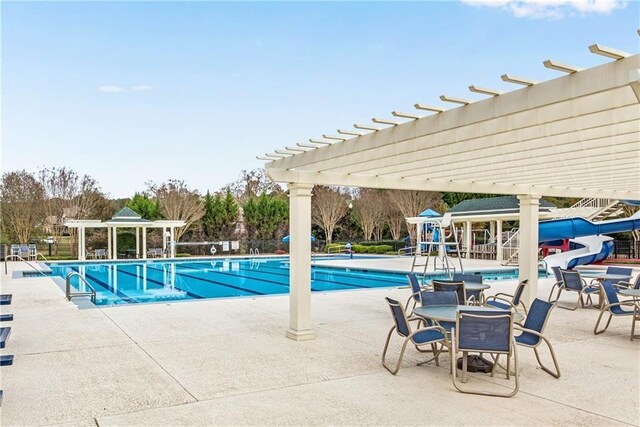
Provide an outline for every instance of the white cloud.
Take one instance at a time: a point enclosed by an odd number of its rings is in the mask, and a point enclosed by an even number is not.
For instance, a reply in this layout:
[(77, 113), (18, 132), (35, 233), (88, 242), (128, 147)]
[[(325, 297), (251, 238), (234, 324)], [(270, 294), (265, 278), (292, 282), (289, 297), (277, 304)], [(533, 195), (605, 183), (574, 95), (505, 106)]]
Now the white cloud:
[(622, 0), (462, 0), (463, 3), (473, 6), (480, 7), (490, 7), (503, 9), (511, 13), (516, 17), (520, 18), (549, 19), (560, 19), (568, 15), (577, 14), (587, 14), (594, 13), (607, 14), (616, 9), (624, 8), (627, 2)]
[(108, 85), (106, 86), (101, 86), (97, 89), (101, 92), (106, 93), (115, 93), (124, 91), (124, 88), (123, 88), (119, 86)]
[(149, 91), (153, 89), (153, 87), (152, 86), (144, 85), (135, 85), (137, 86), (132, 86), (131, 89), (133, 91)]

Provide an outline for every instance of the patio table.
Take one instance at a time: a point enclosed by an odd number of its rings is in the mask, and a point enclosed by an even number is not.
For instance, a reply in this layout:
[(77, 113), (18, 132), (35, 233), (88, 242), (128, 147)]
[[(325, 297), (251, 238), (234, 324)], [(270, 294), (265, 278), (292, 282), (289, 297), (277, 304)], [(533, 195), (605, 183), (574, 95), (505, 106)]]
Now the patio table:
[[(600, 272), (596, 271), (588, 271), (582, 272), (579, 270), (577, 270), (582, 278), (589, 278), (601, 283), (607, 280), (611, 280), (619, 282), (622, 281), (629, 281), (631, 278), (631, 275), (609, 274), (603, 271)], [(598, 290), (599, 302), (598, 308), (602, 308), (604, 304), (602, 292), (601, 288)]]
[(640, 289), (623, 289), (617, 292), (621, 295), (626, 296), (633, 298), (634, 304), (634, 313), (632, 317), (632, 321), (631, 342), (636, 338), (640, 338), (640, 335), (634, 334), (635, 328), (635, 322), (640, 321)]
[[(489, 307), (462, 305), (432, 305), (430, 306), (416, 307), (413, 312), (416, 315), (423, 318), (441, 322), (456, 322), (457, 311), (461, 309), (472, 309), (479, 312), (486, 311), (495, 311), (500, 309)], [(514, 311), (513, 314), (514, 323), (518, 323), (524, 321), (524, 315), (518, 311)]]

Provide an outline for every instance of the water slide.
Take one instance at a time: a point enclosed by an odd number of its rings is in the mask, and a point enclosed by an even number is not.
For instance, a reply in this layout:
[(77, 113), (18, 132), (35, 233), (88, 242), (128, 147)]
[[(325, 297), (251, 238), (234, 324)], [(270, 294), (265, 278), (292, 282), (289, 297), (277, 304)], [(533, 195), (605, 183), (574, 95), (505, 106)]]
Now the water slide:
[(597, 222), (593, 222), (583, 218), (569, 218), (540, 222), (539, 227), (539, 239), (540, 243), (550, 242), (567, 239), (578, 248), (557, 254), (550, 255), (544, 258), (549, 270), (554, 266), (558, 266), (562, 268), (573, 268), (579, 265), (585, 265), (601, 261), (607, 258), (613, 251), (613, 238), (605, 235), (607, 234), (640, 230), (640, 211), (627, 218)]

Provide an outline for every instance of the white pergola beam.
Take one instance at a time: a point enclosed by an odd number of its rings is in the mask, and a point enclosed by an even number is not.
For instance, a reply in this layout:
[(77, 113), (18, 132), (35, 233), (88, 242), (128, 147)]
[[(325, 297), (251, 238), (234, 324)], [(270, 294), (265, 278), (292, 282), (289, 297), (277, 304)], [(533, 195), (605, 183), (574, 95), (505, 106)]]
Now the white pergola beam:
[(622, 51), (604, 46), (598, 44), (594, 44), (589, 47), (589, 51), (595, 54), (618, 60), (626, 58), (630, 56), (630, 54)]
[(266, 157), (279, 158), (285, 158), (290, 156), (292, 154), (284, 154), (273, 152), (275, 153), (266, 153), (265, 155)]
[(503, 74), (501, 77), (502, 80), (509, 83), (517, 84), (527, 86), (532, 86), (536, 84), (537, 83), (533, 80), (526, 78), (518, 76), (507, 74)]
[(340, 129), (336, 131), (340, 134), (346, 135), (361, 136), (362, 134), (363, 133), (351, 130), (344, 130)]
[(264, 161), (271, 161), (276, 160), (281, 157), (276, 157), (260, 156), (256, 156), (256, 159)]
[(304, 149), (300, 147), (286, 146), (288, 147), (285, 147), (286, 150), (294, 152), (305, 152), (309, 150), (305, 149)]
[(296, 145), (300, 147), (313, 149), (317, 149), (318, 147), (318, 145), (316, 144), (306, 143), (302, 142), (304, 143), (297, 143)]
[(543, 64), (546, 68), (571, 74), (578, 72), (583, 70), (583, 68), (562, 63), (556, 61), (548, 60), (544, 60)]
[(309, 142), (314, 144), (321, 145), (331, 145), (332, 143), (332, 142), (316, 140), (314, 139), (309, 139)]
[(382, 129), (383, 128), (375, 127), (370, 125), (364, 124), (355, 124), (352, 126), (357, 129), (368, 130), (376, 132)]
[(438, 98), (444, 102), (454, 103), (463, 105), (467, 105), (471, 103), (471, 101), (463, 98), (447, 96), (448, 95), (442, 95)]
[(395, 117), (407, 118), (412, 120), (416, 120), (420, 118), (421, 116), (415, 114), (403, 112), (395, 111), (393, 111), (392, 114)]
[(476, 93), (478, 93), (491, 96), (497, 96), (501, 94), (502, 92), (495, 90), (477, 86), (476, 85), (472, 85), (468, 87), (469, 91)]
[(444, 108), (428, 105), (417, 103), (415, 105), (414, 103), (414, 108), (419, 110), (430, 111), (438, 113), (442, 113), (446, 110)]
[(422, 179), (360, 175), (354, 174), (285, 170), (268, 167), (266, 171), (269, 178), (276, 182), (294, 182), (311, 185), (336, 185), (352, 187), (375, 188), (397, 190), (433, 191), (448, 192), (467, 192), (512, 195), (517, 194), (542, 194), (553, 197), (565, 197), (569, 194), (576, 198), (589, 197), (595, 197), (628, 200), (640, 200), (640, 191), (621, 190), (617, 189), (599, 192), (595, 195), (592, 189), (565, 187), (558, 188), (554, 186), (536, 186), (494, 183), (466, 181), (459, 181), (428, 179)]
[(396, 126), (400, 124), (400, 123), (389, 119), (377, 118), (372, 118), (372, 121), (373, 123), (390, 125), (392, 126)]
[(342, 141), (346, 141), (347, 138), (346, 138), (339, 136), (334, 135), (322, 134), (323, 138), (328, 139)]

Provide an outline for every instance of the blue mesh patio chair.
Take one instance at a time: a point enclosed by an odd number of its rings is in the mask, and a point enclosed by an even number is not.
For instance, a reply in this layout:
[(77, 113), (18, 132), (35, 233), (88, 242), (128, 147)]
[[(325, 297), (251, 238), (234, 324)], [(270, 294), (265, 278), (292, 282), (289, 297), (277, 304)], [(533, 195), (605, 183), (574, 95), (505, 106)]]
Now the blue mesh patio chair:
[[(442, 291), (438, 292), (425, 292), (423, 295), (422, 304), (423, 306), (444, 305), (458, 305), (459, 303), (457, 293), (452, 291)], [(440, 321), (434, 323), (444, 328), (447, 332), (447, 334), (451, 334), (451, 330), (455, 327), (455, 322)], [(425, 320), (428, 326), (433, 325), (432, 320)]]
[[(479, 274), (472, 274), (454, 273), (452, 280), (455, 281), (462, 281), (466, 283), (483, 283), (483, 276)], [(473, 299), (473, 301), (479, 304), (484, 303), (484, 296), (482, 290), (470, 290), (466, 287), (466, 294), (468, 298)]]
[[(408, 312), (412, 311), (418, 303), (422, 306), (422, 296), (426, 291), (420, 284), (417, 275), (413, 273), (407, 275), (412, 293), (407, 302), (404, 309)], [(412, 302), (411, 310), (409, 310), (409, 307)]]
[(457, 293), (458, 297), (459, 304), (463, 305), (467, 304), (468, 298), (467, 299), (466, 289), (463, 281), (437, 280), (433, 280), (432, 284), (434, 292), (441, 292), (446, 291), (450, 292), (452, 291)]
[(640, 274), (638, 274), (634, 282), (623, 282), (623, 281), (615, 283), (613, 286), (615, 287), (617, 291), (624, 289), (640, 289)]
[[(409, 319), (406, 316), (405, 310), (399, 302), (389, 298), (385, 298), (388, 304), (394, 321), (394, 325), (390, 330), (387, 336), (382, 356), (382, 363), (385, 368), (394, 375), (399, 371), (407, 345), (411, 343), (415, 346), (418, 351), (425, 353), (433, 353), (433, 357), (422, 364), (435, 360), (437, 366), (439, 366), (439, 362), (438, 358), (442, 350), (437, 348), (437, 344), (441, 344), (445, 347), (450, 348), (445, 329), (440, 326), (435, 325), (413, 330), (410, 325), (411, 321), (423, 322), (424, 320), (419, 318)], [(386, 359), (387, 352), (391, 338), (394, 332), (405, 340), (404, 341), (395, 367), (388, 365)], [(431, 350), (424, 350), (419, 347), (430, 345)]]
[[(622, 267), (608, 266), (605, 274), (620, 275), (625, 276), (632, 277), (633, 273), (633, 269), (631, 268)], [(619, 280), (611, 279), (606, 279), (602, 282), (611, 284), (615, 286), (619, 283)], [(595, 279), (590, 283), (597, 284), (597, 280)]]
[[(513, 336), (513, 314), (506, 310), (480, 310), (470, 307), (457, 311), (456, 328), (453, 333), (451, 344), (451, 358), (454, 387), (461, 392), (466, 393), (504, 397), (513, 397), (519, 390), (519, 376), (516, 345)], [(467, 377), (468, 352), (479, 353), (490, 353), (496, 359), (490, 376), (494, 376), (500, 355), (506, 355), (507, 359), (506, 370), (507, 381), (511, 378), (510, 365), (513, 358), (515, 382), (512, 388), (506, 392), (482, 390), (477, 388), (466, 387)], [(461, 381), (458, 378), (456, 360), (457, 352), (463, 352)]]
[(512, 309), (517, 310), (521, 307), (525, 315), (527, 314), (527, 310), (522, 298), (525, 289), (528, 284), (528, 280), (524, 280), (518, 284), (513, 295), (502, 293), (497, 293), (496, 295), (487, 297), (484, 305), (495, 308), (504, 309)]
[[(532, 304), (523, 326), (515, 325), (514, 329), (522, 331), (520, 335), (515, 337), (516, 344), (526, 347), (533, 348), (537, 360), (542, 370), (556, 378), (560, 378), (560, 371), (554, 350), (550, 342), (544, 335), (544, 330), (554, 305), (548, 302), (536, 298)], [(544, 341), (549, 349), (555, 369), (555, 372), (548, 368), (542, 363), (537, 349)]]
[[(591, 296), (596, 293), (600, 293), (600, 287), (587, 285), (580, 275), (579, 271), (571, 270), (561, 270), (562, 281), (563, 283), (558, 287), (558, 291), (555, 302), (556, 305), (561, 308), (571, 310), (575, 310), (580, 306), (585, 307), (584, 295), (590, 307), (594, 305)], [(578, 293), (578, 299), (574, 307), (559, 304), (560, 295), (563, 291), (574, 292)]]
[(554, 283), (552, 287), (547, 301), (552, 303), (556, 301), (552, 301), (552, 298), (554, 291), (559, 290), (563, 283), (563, 281), (561, 273), (561, 268), (558, 266), (553, 266), (552, 269), (556, 282)]
[[(601, 334), (607, 330), (613, 317), (616, 316), (633, 316), (631, 331), (631, 340), (638, 337), (635, 334), (636, 307), (634, 301), (620, 301), (615, 287), (609, 283), (602, 283), (601, 285), (605, 302), (602, 308), (594, 329), (594, 334)], [(599, 325), (605, 312), (610, 314), (604, 329), (598, 330)], [(622, 306), (627, 306), (633, 308), (630, 310), (624, 310)]]

